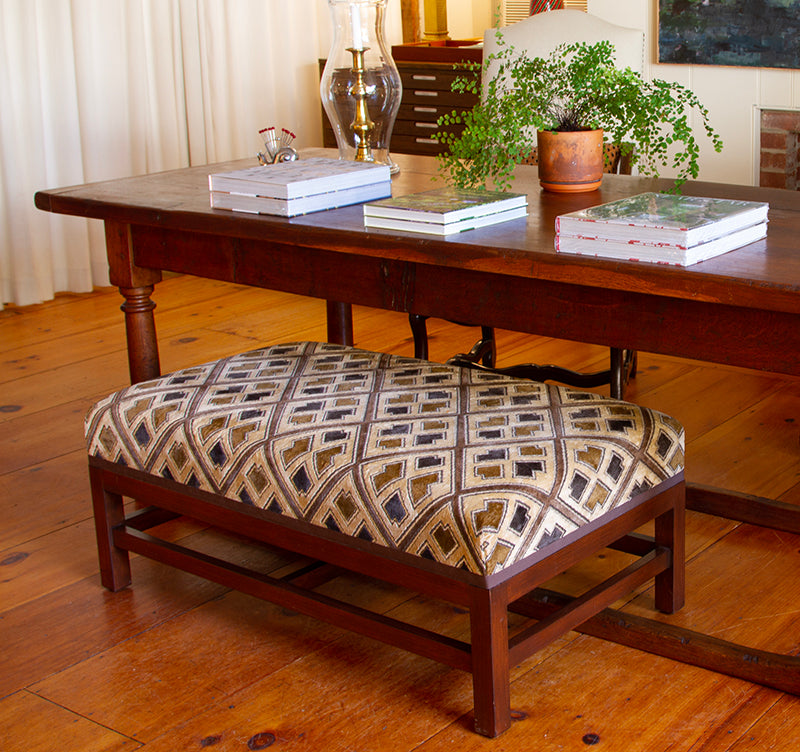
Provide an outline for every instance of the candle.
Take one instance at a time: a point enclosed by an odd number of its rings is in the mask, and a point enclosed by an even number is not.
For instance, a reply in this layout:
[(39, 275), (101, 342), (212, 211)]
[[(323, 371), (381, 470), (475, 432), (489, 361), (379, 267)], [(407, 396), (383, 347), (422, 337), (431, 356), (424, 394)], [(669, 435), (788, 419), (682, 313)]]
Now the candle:
[(351, 19), (352, 35), (353, 39), (352, 44), (353, 48), (359, 50), (363, 49), (361, 18), (360, 8), (358, 4), (353, 3), (350, 7), (351, 11)]

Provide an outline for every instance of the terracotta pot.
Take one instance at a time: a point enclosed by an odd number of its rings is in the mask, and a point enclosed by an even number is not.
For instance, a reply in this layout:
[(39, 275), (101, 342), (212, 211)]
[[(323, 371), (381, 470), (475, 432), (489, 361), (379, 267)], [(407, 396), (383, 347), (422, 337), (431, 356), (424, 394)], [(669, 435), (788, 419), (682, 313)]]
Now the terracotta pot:
[(602, 181), (604, 161), (603, 136), (602, 130), (564, 132), (546, 131), (538, 131), (538, 159), (540, 184), (544, 190), (555, 192), (584, 192), (598, 189)]

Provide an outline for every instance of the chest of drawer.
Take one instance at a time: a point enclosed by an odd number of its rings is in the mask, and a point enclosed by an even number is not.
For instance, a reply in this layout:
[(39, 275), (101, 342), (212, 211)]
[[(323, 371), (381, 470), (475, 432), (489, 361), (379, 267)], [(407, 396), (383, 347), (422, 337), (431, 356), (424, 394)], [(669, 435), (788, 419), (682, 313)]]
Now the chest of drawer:
[[(437, 122), (442, 114), (469, 109), (478, 101), (478, 96), (470, 93), (454, 92), (451, 87), (454, 80), (467, 72), (449, 63), (435, 63), (398, 61), (397, 65), (403, 86), (402, 100), (395, 123), (390, 148), (392, 152), (419, 154), (438, 154), (442, 148), (432, 136), (440, 130)], [(336, 142), (324, 111), (322, 115), (324, 146), (336, 147)], [(324, 61), (320, 61), (320, 74), (324, 66)]]

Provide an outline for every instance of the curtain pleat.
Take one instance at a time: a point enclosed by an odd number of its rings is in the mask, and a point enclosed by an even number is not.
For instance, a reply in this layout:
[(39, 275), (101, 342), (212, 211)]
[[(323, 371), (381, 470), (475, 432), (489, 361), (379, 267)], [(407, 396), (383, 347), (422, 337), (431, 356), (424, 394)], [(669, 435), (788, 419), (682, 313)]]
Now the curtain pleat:
[[(84, 292), (109, 283), (102, 223), (38, 211), (32, 203), (35, 190), (103, 180), (251, 156), (262, 148), (257, 130), (270, 125), (294, 131), (298, 147), (321, 145), (318, 58), (326, 56), (331, 36), (327, 0), (0, 0), (0, 303), (24, 305), (48, 300), (58, 291)], [(390, 13), (389, 40), (400, 41), (399, 7)]]
[(64, 217), (53, 217), (43, 221), (33, 206), (32, 195), (36, 187), (81, 182), (83, 175), (78, 120), (77, 83), (72, 36), (63, 31), (72, 27), (72, 12), (70, 3), (49, 3), (45, 0), (0, 3), (0, 137), (0, 243), (0, 289), (3, 301), (27, 303), (50, 299), (57, 290), (89, 291), (92, 287), (88, 231), (85, 221)]

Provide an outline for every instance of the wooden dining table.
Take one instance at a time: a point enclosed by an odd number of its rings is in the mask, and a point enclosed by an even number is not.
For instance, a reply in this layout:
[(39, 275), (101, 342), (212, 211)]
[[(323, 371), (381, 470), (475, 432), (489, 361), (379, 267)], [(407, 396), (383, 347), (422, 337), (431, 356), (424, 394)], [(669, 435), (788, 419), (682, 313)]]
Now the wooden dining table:
[[(488, 325), (528, 333), (800, 376), (800, 192), (691, 181), (682, 188), (685, 194), (769, 202), (770, 208), (767, 238), (690, 267), (613, 260), (559, 253), (554, 250), (555, 217), (570, 211), (669, 186), (669, 180), (607, 174), (599, 191), (560, 195), (539, 190), (536, 167), (519, 166), (512, 190), (528, 193), (529, 214), (524, 218), (446, 237), (364, 228), (361, 205), (287, 218), (210, 209), (207, 175), (253, 165), (254, 160), (241, 160), (36, 192), (35, 205), (45, 211), (103, 220), (111, 281), (122, 293), (131, 380), (136, 382), (159, 376), (160, 368), (152, 292), (165, 270), (316, 297), (327, 301), (329, 340), (353, 345), (352, 304)], [(579, 627), (579, 631), (789, 692), (800, 693), (800, 658), (751, 648), (698, 632), (610, 609)], [(689, 509), (800, 534), (800, 507), (738, 492), (689, 484), (686, 492)], [(394, 155), (401, 171), (393, 178), (393, 196), (437, 187), (437, 161), (429, 157)], [(551, 603), (525, 604), (526, 613), (540, 618), (548, 614)], [(336, 155), (331, 150), (311, 150), (303, 155)]]

